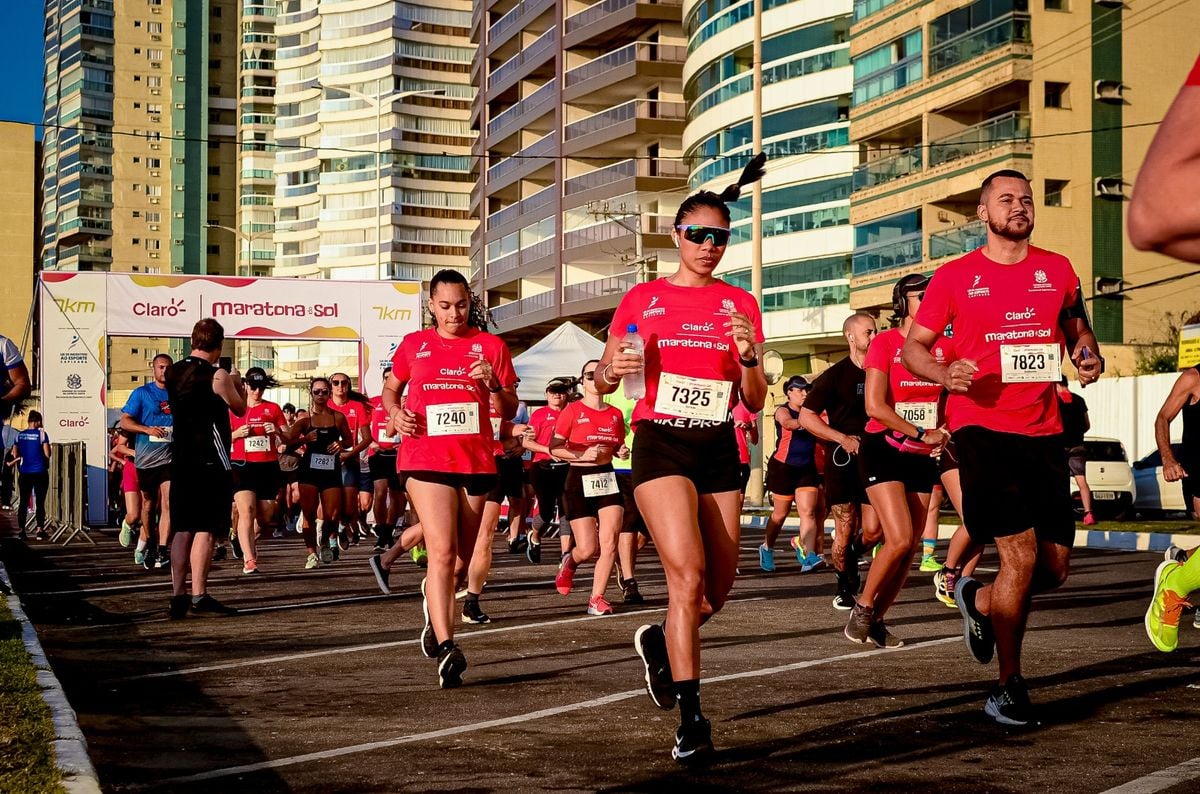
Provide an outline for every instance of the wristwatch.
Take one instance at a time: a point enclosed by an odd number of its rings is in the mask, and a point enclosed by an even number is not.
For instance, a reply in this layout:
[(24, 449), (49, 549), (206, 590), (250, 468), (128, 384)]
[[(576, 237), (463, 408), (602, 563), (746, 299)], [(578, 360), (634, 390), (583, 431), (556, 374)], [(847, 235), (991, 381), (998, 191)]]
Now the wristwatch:
[(914, 424), (916, 431), (915, 439), (919, 441), (922, 440), (926, 432), (925, 428)]

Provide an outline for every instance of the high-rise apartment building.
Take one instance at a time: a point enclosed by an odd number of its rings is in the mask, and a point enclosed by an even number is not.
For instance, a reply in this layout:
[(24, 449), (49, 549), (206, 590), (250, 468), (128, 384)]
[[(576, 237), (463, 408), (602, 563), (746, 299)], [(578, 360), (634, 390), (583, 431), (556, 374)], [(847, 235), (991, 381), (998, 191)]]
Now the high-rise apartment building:
[[(762, 151), (769, 155), (762, 191), (762, 305), (767, 345), (786, 355), (789, 371), (811, 372), (811, 358), (844, 353), (841, 325), (849, 311), (850, 254), (853, 247), (849, 205), (851, 171), (857, 161), (855, 150), (849, 144), (849, 109), (852, 84), (849, 43), (851, 0), (820, 4), (796, 0), (762, 0)], [(754, 0), (685, 0), (682, 19), (689, 50), (682, 77), (688, 114), (684, 142), (691, 186), (719, 192), (734, 181), (753, 154), (753, 94)], [(749, 190), (731, 208), (733, 234), (717, 275), (748, 290), (751, 286), (752, 204)]]
[(1153, 132), (1195, 58), (1195, 31), (1200, 28), (1200, 7), (1193, 2), (1141, 7), (1108, 0), (961, 0), (918, 4), (893, 0), (856, 0), (850, 38), (855, 82), (850, 135), (865, 157), (855, 173), (850, 215), (855, 228), (851, 304), (872, 309), (889, 303), (891, 285), (908, 272), (926, 272), (984, 243), (985, 229), (975, 214), (980, 183), (989, 173), (1007, 167), (1030, 176), (1036, 199), (1034, 244), (1068, 255), (1079, 273), (1100, 343), (1104, 344), (1111, 372), (1131, 373), (1140, 346), (1163, 338), (1165, 315), (1194, 310), (1200, 296), (1200, 283), (1175, 278), (1195, 270), (1160, 256), (1134, 251), (1124, 232), (1124, 208)]
[(315, 0), (280, 0), (276, 5), (275, 181), (274, 275), (352, 279), (429, 279), (438, 268), (453, 267), (469, 273), (468, 252), (473, 225), (469, 209), (471, 183), (470, 66), (475, 51), (468, 37), (471, 15), (468, 0), (365, 0), (319, 3)]
[(477, 181), (471, 203), (482, 222), (472, 244), (476, 289), (484, 293), (500, 332), (516, 347), (526, 346), (566, 318), (596, 332), (606, 325), (621, 296), (633, 285), (678, 261), (668, 235), (675, 210), (686, 194), (688, 170), (682, 158), (685, 117), (681, 78), (686, 51), (678, 0), (602, 0), (592, 3), (545, 0), (476, 0), (471, 23), (472, 37), (479, 47), (472, 74), (479, 91), (471, 118), (480, 134), (474, 149)]
[[(220, 216), (235, 200), (236, 60), (237, 0), (47, 0), (43, 179), (43, 227), (41, 261), (44, 269), (124, 271), (150, 273), (233, 273), (236, 242), (210, 239), (209, 218)], [(154, 352), (169, 349), (166, 340), (111, 340), (107, 356), (113, 400), (144, 381)]]
[[(35, 266), (40, 245), (35, 236), (38, 226), (37, 210), (40, 187), (35, 126), (0, 121), (0, 148), (5, 154), (0, 165), (0, 204), (5, 210), (0, 216), (0, 271), (3, 275), (0, 285), (0, 332), (20, 345), (28, 340), (27, 333), (33, 293)], [(28, 358), (33, 351), (30, 344), (24, 349)]]

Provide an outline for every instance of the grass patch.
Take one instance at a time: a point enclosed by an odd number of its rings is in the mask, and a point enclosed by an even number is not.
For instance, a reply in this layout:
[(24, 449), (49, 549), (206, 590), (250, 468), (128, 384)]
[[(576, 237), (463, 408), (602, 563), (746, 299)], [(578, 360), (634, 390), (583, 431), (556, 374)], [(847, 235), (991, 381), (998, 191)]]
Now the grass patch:
[(42, 698), (35, 671), (21, 637), (21, 628), (8, 608), (6, 597), (0, 595), (0, 792), (63, 792), (59, 771), (55, 763), (53, 747), (54, 731), (50, 710)]

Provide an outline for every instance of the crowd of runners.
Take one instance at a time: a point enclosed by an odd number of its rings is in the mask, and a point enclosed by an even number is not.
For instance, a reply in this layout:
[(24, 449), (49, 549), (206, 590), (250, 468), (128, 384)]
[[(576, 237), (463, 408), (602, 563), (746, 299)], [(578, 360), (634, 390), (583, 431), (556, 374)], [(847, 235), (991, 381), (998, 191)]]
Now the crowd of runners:
[[(386, 371), (381, 394), (367, 398), (344, 372), (312, 380), (304, 409), (263, 399), (276, 382), (262, 369), (224, 371), (218, 365), (221, 329), (212, 319), (198, 322), (187, 359), (155, 358), (154, 380), (132, 393), (111, 454), (122, 465), (126, 510), (119, 537), (139, 566), (173, 569), (172, 619), (196, 611), (233, 614), (205, 589), (208, 565), (231, 552), (247, 576), (259, 574), (258, 538), (298, 534), (296, 567), (362, 564), (388, 594), (390, 573), (406, 558), (423, 567), (421, 647), (443, 689), (461, 685), (468, 663), (454, 626), (490, 622), (480, 603), (505, 510), (507, 553), (558, 567), (553, 586), (571, 598), (580, 568), (592, 574), (587, 596), (574, 596), (590, 616), (613, 613), (609, 584), (614, 570), (623, 604), (641, 603), (635, 556), (650, 538), (665, 571), (668, 607), (664, 622), (639, 627), (632, 638), (653, 704), (681, 712), (671, 755), (682, 764), (704, 758), (714, 747), (700, 698), (700, 628), (723, 608), (739, 571), (741, 514), (758, 417), (768, 397), (760, 307), (749, 293), (714, 277), (730, 237), (730, 204), (763, 172), (761, 155), (720, 195), (701, 190), (681, 203), (671, 232), (681, 260), (677, 272), (630, 289), (613, 315), (605, 351), (572, 376), (547, 383), (543, 405), (532, 411), (517, 398), (518, 379), (505, 341), (487, 332), (488, 313), (460, 273), (442, 270), (429, 284), (430, 328), (405, 336)], [(774, 506), (757, 559), (762, 573), (776, 571), (776, 544), (793, 507), (800, 526), (789, 542), (802, 574), (833, 567), (832, 608), (846, 612), (845, 638), (891, 649), (903, 645), (904, 627), (889, 625), (889, 612), (913, 568), (933, 573), (934, 598), (961, 612), (966, 649), (982, 665), (998, 659), (997, 677), (983, 708), (998, 723), (1019, 726), (1036, 721), (1020, 660), (1031, 596), (1059, 587), (1067, 578), (1075, 528), (1058, 390), (1068, 362), (1084, 387), (1101, 376), (1105, 362), (1090, 326), (1078, 277), (1066, 257), (1030, 245), (1035, 219), (1031, 183), (1018, 171), (992, 173), (980, 188), (979, 215), (988, 228), (986, 245), (926, 275), (907, 275), (894, 285), (890, 330), (865, 313), (852, 314), (842, 326), (848, 355), (816, 377), (791, 376), (772, 415), (777, 440), (765, 473)], [(1184, 551), (1172, 550), (1159, 572), (1146, 628), (1161, 650), (1174, 649), (1179, 615), (1200, 571)], [(938, 561), (938, 510), (947, 498), (963, 523)], [(1199, 410), (1200, 372), (1177, 386), (1174, 412)], [(998, 573), (988, 585), (970, 575), (986, 546), (999, 557)], [(629, 415), (605, 401), (622, 383), (634, 404)], [(351, 562), (340, 555), (369, 538), (375, 549)], [(824, 549), (826, 516), (835, 524), (829, 553)]]

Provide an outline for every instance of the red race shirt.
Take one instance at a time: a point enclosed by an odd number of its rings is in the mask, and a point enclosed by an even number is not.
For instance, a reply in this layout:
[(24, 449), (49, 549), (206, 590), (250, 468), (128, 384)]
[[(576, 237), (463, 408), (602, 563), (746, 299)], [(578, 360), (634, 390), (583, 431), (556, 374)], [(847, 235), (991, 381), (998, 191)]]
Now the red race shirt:
[(1184, 85), (1193, 86), (1200, 86), (1200, 58), (1199, 56), (1187, 78)]
[[(864, 363), (864, 369), (873, 369), (883, 372), (887, 379), (886, 401), (903, 418), (918, 426), (931, 429), (937, 425), (938, 403), (943, 389), (941, 385), (928, 382), (911, 374), (901, 363), (901, 352), (906, 338), (897, 327), (877, 335), (872, 339)], [(944, 365), (948, 363), (947, 355), (948, 345), (946, 338), (939, 336), (931, 349), (938, 363)], [(870, 418), (865, 427), (866, 432), (875, 433), (886, 432), (887, 428), (875, 418)]]
[(490, 394), (482, 383), (467, 376), (471, 368), (482, 356), (490, 362), (498, 382), (504, 387), (511, 387), (518, 381), (507, 346), (500, 338), (473, 328), (465, 337), (448, 339), (439, 335), (435, 328), (406, 334), (392, 359), (393, 375), (403, 384), (408, 383), (408, 395), (405, 407), (422, 419), (419, 434), (402, 442), (399, 463), (401, 471), (434, 471), (467, 474), (492, 474), (496, 472), (493, 450), (493, 434), (490, 422)]
[[(745, 464), (750, 464), (750, 453), (745, 431), (735, 427), (735, 436), (738, 446), (740, 463)], [(757, 414), (750, 412), (740, 400), (733, 410), (733, 421), (736, 423), (746, 423), (751, 424), (757, 421)]]
[(375, 397), (370, 400), (372, 408), (371, 423), (371, 438), (378, 446), (378, 450), (370, 449), (370, 454), (380, 451), (393, 451), (400, 446), (401, 439), (398, 433), (393, 436), (385, 436), (385, 429), (388, 422), (388, 417), (382, 406), (382, 397)]
[[(529, 424), (534, 428), (536, 442), (541, 445), (548, 446), (554, 434), (556, 423), (561, 412), (547, 405), (536, 409), (531, 416)], [(540, 452), (534, 452), (532, 462), (548, 460), (552, 459), (550, 455)]]
[[(266, 462), (277, 462), (278, 456), (274, 440), (266, 432), (264, 428), (265, 423), (270, 422), (280, 429), (286, 427), (286, 421), (279, 406), (273, 402), (265, 401), (257, 405), (247, 408), (244, 417), (237, 417), (230, 411), (231, 431), (248, 424), (251, 428), (250, 435), (245, 438), (233, 439), (231, 456), (232, 460), (257, 463)], [(246, 451), (248, 443), (251, 451)]]
[(355, 446), (360, 442), (360, 428), (370, 427), (372, 416), (372, 407), (350, 399), (343, 405), (337, 405), (333, 399), (329, 399), (327, 403), (329, 408), (344, 415), (350, 430)]
[(559, 415), (554, 430), (554, 435), (567, 441), (566, 448), (573, 452), (584, 452), (589, 446), (600, 445), (610, 447), (614, 453), (624, 442), (625, 432), (624, 416), (621, 410), (611, 405), (606, 405), (603, 409), (597, 410), (584, 405), (583, 400), (578, 400), (567, 405)]
[(954, 357), (974, 361), (979, 368), (967, 394), (949, 394), (946, 407), (951, 432), (966, 426), (978, 426), (1001, 432), (1043, 436), (1062, 432), (1054, 382), (1002, 383), (1002, 348), (1018, 345), (1053, 345), (1062, 359), (1066, 341), (1059, 322), (1061, 310), (1080, 294), (1079, 280), (1067, 257), (1031, 246), (1025, 260), (1009, 266), (989, 260), (979, 249), (940, 267), (933, 276), (915, 320), (926, 328), (941, 331), (949, 324), (953, 330)]
[[(725, 326), (730, 312), (737, 311), (748, 316), (754, 328), (756, 343), (764, 342), (761, 314), (758, 305), (748, 292), (719, 280), (705, 287), (679, 287), (664, 277), (654, 281), (638, 284), (625, 295), (613, 316), (610, 333), (623, 339), (628, 325), (636, 324), (646, 347), (645, 371), (646, 393), (635, 407), (632, 419), (633, 426), (643, 419), (678, 419), (682, 414), (657, 412), (660, 381), (675, 376), (729, 384), (729, 398), (724, 417), (739, 398), (741, 371), (738, 354)], [(679, 395), (680, 389), (663, 392), (664, 401)]]

